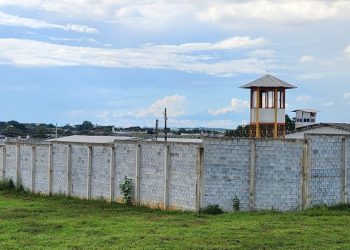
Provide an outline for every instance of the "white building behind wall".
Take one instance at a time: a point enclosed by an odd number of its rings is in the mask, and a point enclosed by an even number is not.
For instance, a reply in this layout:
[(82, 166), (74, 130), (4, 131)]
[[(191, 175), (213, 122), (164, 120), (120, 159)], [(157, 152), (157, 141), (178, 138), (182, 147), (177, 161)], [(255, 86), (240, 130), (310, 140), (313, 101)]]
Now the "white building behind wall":
[(320, 124), (315, 124), (298, 128), (292, 133), (286, 135), (287, 140), (288, 139), (305, 139), (305, 135), (310, 134), (319, 134), (340, 135), (350, 135), (350, 124), (342, 123), (318, 123)]
[(318, 111), (313, 109), (298, 109), (293, 111), (291, 111), (296, 113), (295, 119), (295, 125), (296, 129), (316, 124), (317, 122), (316, 120)]

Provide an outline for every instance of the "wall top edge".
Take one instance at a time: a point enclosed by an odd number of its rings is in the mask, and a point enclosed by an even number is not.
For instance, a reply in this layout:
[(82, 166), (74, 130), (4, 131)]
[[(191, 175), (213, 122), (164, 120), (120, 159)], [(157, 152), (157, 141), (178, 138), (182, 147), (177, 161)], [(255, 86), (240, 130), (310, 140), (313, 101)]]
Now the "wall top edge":
[(272, 138), (246, 138), (232, 137), (214, 138), (209, 137), (205, 137), (204, 139), (203, 137), (203, 141), (246, 141), (253, 142), (251, 141), (261, 142), (259, 141), (266, 142), (271, 142), (275, 141), (280, 142), (302, 142), (306, 141), (304, 139), (286, 138), (280, 138), (276, 139)]
[(350, 135), (348, 134), (326, 134), (328, 133), (320, 134), (306, 133), (304, 134), (305, 138), (316, 137), (331, 137), (346, 138), (350, 138)]
[(59, 145), (70, 145), (93, 146), (114, 147), (122, 144), (145, 145), (149, 144), (162, 145), (190, 145), (200, 147), (202, 147), (204, 142), (225, 141), (230, 141), (261, 142), (287, 142), (304, 143), (306, 139), (321, 137), (329, 137), (344, 138), (349, 139), (350, 135), (328, 134), (305, 134), (305, 139), (285, 138), (280, 138), (276, 139), (272, 138), (253, 138), (225, 137), (221, 138), (203, 137), (203, 142), (187, 142), (180, 141), (176, 142), (172, 141), (153, 141), (131, 140), (126, 140), (114, 141), (114, 143), (98, 143), (76, 142), (63, 142), (59, 141), (43, 142), (23, 142), (25, 141), (15, 142), (13, 141), (0, 144), (0, 148), (4, 147), (7, 145), (15, 145), (38, 146)]
[(186, 145), (201, 146), (202, 144), (203, 143), (195, 142), (178, 142), (152, 141), (130, 140), (123, 140), (119, 141), (115, 141), (114, 143), (97, 143), (75, 142), (63, 142), (59, 141), (43, 142), (38, 143), (30, 142), (5, 142), (4, 144), (0, 144), (0, 147), (4, 147), (7, 145), (13, 145), (34, 146), (39, 146), (58, 145), (70, 145), (91, 146), (97, 146), (110, 147), (114, 147), (121, 144), (146, 145), (144, 144), (148, 144), (167, 145)]

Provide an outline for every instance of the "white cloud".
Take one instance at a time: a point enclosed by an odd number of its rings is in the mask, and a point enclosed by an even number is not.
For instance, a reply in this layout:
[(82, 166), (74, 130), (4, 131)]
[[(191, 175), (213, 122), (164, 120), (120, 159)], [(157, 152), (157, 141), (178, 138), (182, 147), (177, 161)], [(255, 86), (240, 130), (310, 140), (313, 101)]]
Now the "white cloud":
[(299, 61), (302, 63), (307, 63), (315, 61), (315, 57), (308, 55), (304, 55), (306, 56), (302, 56)]
[(334, 106), (334, 102), (330, 101), (326, 102), (322, 105), (329, 107)]
[[(219, 76), (226, 76), (244, 73), (254, 73), (259, 74), (265, 72), (266, 62), (257, 58), (223, 59), (217, 56), (213, 58), (207, 54), (196, 53), (191, 55), (190, 52), (197, 51), (201, 44), (192, 44), (191, 48), (181, 45), (148, 45), (138, 48), (110, 49), (106, 48), (81, 47), (64, 45), (24, 39), (0, 39), (0, 64), (12, 64), (20, 66), (45, 67), (52, 66), (73, 66), (84, 65), (104, 67), (127, 68), (146, 68), (169, 69), (190, 72), (199, 72)], [(225, 40), (222, 42), (212, 43), (209, 47), (206, 44), (206, 49), (212, 48), (214, 50), (218, 47), (222, 49), (225, 47), (228, 50), (242, 46), (252, 46), (252, 44), (260, 44), (261, 39), (238, 39), (228, 39), (231, 41), (240, 41), (237, 43), (231, 43), (228, 45)], [(277, 66), (272, 64), (272, 68)], [(185, 51), (182, 47), (186, 47)]]
[(321, 79), (327, 76), (328, 74), (329, 76), (328, 72), (313, 72), (311, 73), (303, 73), (298, 76), (298, 79), (303, 80), (310, 80)]
[(348, 45), (345, 50), (345, 53), (350, 56), (350, 45)]
[(95, 39), (91, 38), (80, 37), (78, 38), (72, 38), (58, 37), (54, 37), (53, 36), (49, 37), (50, 40), (56, 42), (86, 42), (91, 44), (98, 45), (106, 47), (110, 47), (113, 45), (109, 44), (106, 44), (99, 41)]
[[(231, 129), (235, 128), (239, 125), (242, 125), (243, 123), (236, 122), (232, 120), (198, 120), (174, 118), (168, 118), (168, 126), (172, 128), (179, 128), (183, 127), (187, 128), (192, 127), (192, 128), (196, 127), (217, 128), (224, 128)], [(140, 118), (136, 119), (131, 117), (122, 117), (124, 118), (112, 119), (114, 118), (106, 119), (100, 119), (96, 120), (97, 124), (102, 125), (114, 125), (117, 127), (125, 127), (138, 126), (145, 127), (145, 126), (154, 128), (155, 124), (155, 119), (145, 118), (144, 119)], [(86, 118), (88, 120), (92, 120), (96, 121), (94, 117), (86, 117), (80, 119), (72, 120), (71, 123), (79, 123)], [(164, 120), (160, 119), (159, 125), (161, 128), (164, 124)]]
[(299, 96), (295, 99), (299, 102), (305, 102), (303, 103), (308, 102), (313, 98), (311, 96), (307, 95), (302, 95), (300, 96)]
[(234, 129), (239, 125), (240, 125), (239, 123), (231, 120), (215, 120), (213, 121), (209, 121), (203, 122), (201, 126), (203, 127), (212, 128), (221, 128)]
[(176, 52), (192, 52), (196, 51), (215, 50), (227, 50), (247, 48), (256, 47), (266, 44), (267, 40), (261, 37), (253, 39), (248, 36), (240, 37), (242, 36), (238, 36), (214, 43), (187, 43), (179, 45), (165, 45), (155, 46), (153, 45), (149, 47), (157, 48), (161, 50)]
[(72, 110), (68, 112), (68, 116), (73, 119), (80, 117), (86, 114), (86, 111), (81, 109), (82, 110)]
[(129, 115), (131, 115), (139, 118), (142, 117), (152, 116), (155, 117), (162, 117), (164, 112), (164, 109), (167, 108), (167, 111), (168, 117), (177, 117), (182, 115), (185, 113), (186, 105), (186, 97), (184, 96), (175, 95), (171, 96), (167, 96), (163, 98), (158, 100), (148, 107), (130, 112)]
[(98, 111), (96, 114), (97, 117), (101, 120), (106, 120), (110, 114), (110, 111)]
[(275, 58), (276, 56), (276, 52), (273, 50), (263, 49), (265, 50), (255, 50), (251, 52), (248, 53), (249, 56), (261, 58)]
[(249, 109), (250, 106), (249, 101), (245, 100), (237, 99), (238, 98), (233, 98), (230, 102), (230, 106), (217, 109), (218, 110), (209, 110), (208, 112), (212, 115), (218, 115), (225, 114), (229, 112), (240, 112), (246, 109)]
[(71, 24), (62, 25), (49, 23), (45, 21), (28, 18), (24, 18), (12, 15), (10, 15), (0, 12), (0, 25), (12, 26), (19, 27), (27, 27), (35, 29), (59, 29), (69, 31), (84, 33), (99, 33), (96, 29), (81, 25)]
[(279, 23), (300, 23), (306, 21), (315, 21), (336, 18), (349, 18), (348, 14), (350, 10), (350, 2), (345, 0), (335, 1), (326, 1), (318, 0), (310, 1), (288, 0), (273, 1), (271, 0), (247, 1), (233, 1), (231, 2), (222, 0), (220, 1), (216, 1), (208, 4), (205, 9), (198, 14), (199, 19), (206, 22), (225, 23), (230, 23), (243, 22), (248, 19), (252, 20)]
[(345, 92), (347, 93), (344, 93), (343, 97), (348, 104), (350, 104), (350, 92)]
[(14, 1), (10, 0), (0, 0), (0, 6), (19, 6), (29, 8), (38, 9), (50, 12), (55, 12), (65, 16), (79, 18), (86, 18), (98, 20), (117, 22), (137, 22), (149, 25), (159, 25), (172, 18), (192, 11), (193, 4), (182, 1), (162, 0), (158, 1), (144, 0), (137, 0), (133, 1), (123, 0), (101, 0), (97, 1), (93, 0), (81, 0), (77, 1), (65, 0), (52, 0), (48, 1), (34, 0), (18, 0)]
[(169, 118), (168, 123), (170, 127), (179, 127), (177, 128), (186, 127), (192, 127), (192, 128), (196, 127), (217, 128), (224, 128), (231, 129), (235, 128), (239, 125), (243, 124), (243, 121), (242, 123), (236, 122), (232, 120), (217, 120), (219, 119), (211, 120), (200, 120), (180, 119), (170, 119)]
[(331, 1), (317, 0), (308, 1), (292, 0), (281, 0), (277, 1), (269, 0), (256, 0), (236, 1), (218, 0), (214, 1), (206, 0), (160, 0), (156, 1), (148, 0), (135, 0), (131, 1), (127, 0), (101, 0), (97, 1), (93, 0), (81, 0), (77, 1), (65, 0), (52, 0), (48, 1), (36, 0), (0, 0), (0, 6), (18, 6), (29, 8), (44, 10), (50, 12), (55, 12), (69, 17), (97, 19), (107, 21), (111, 21), (131, 23), (136, 22), (149, 25), (161, 25), (176, 18), (180, 21), (184, 17), (196, 18), (201, 21), (205, 22), (226, 23), (235, 23), (239, 22), (246, 23), (246, 20), (251, 20), (279, 23), (299, 23), (307, 21), (315, 21), (328, 19), (345, 18), (349, 18), (350, 2), (346, 0)]

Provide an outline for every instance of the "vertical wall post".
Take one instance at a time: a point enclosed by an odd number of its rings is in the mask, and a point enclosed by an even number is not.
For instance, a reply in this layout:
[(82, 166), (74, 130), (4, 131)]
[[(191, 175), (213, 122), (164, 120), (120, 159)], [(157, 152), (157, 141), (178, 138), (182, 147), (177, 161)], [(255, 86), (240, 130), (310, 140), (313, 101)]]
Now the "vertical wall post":
[(347, 175), (348, 157), (348, 140), (345, 138), (343, 138), (342, 141), (342, 146), (341, 167), (341, 203), (345, 204), (346, 202), (347, 204), (347, 184), (348, 186), (347, 179)]
[(31, 192), (34, 193), (35, 193), (35, 181), (36, 165), (36, 148), (34, 145), (32, 148), (32, 157), (31, 174)]
[(87, 199), (91, 199), (91, 191), (92, 175), (92, 147), (90, 144), (88, 147), (88, 173), (87, 178), (88, 176), (87, 181)]
[(6, 177), (6, 144), (2, 149), (3, 158), (2, 161), (2, 178), (5, 179)]
[(164, 164), (165, 162), (164, 169), (164, 206), (164, 210), (167, 210), (169, 207), (169, 177), (170, 163), (171, 165), (170, 158), (170, 146), (171, 145), (167, 144), (165, 146), (165, 155)]
[(115, 146), (112, 146), (110, 150), (111, 157), (110, 158), (110, 202), (113, 202), (115, 199)]
[(50, 142), (48, 149), (48, 194), (51, 195), (52, 195), (52, 181), (53, 177), (52, 162), (53, 145)]
[(349, 163), (349, 153), (348, 155), (349, 149), (349, 138), (348, 136), (345, 140), (344, 164), (345, 168), (344, 181), (345, 192), (344, 203), (348, 203), (348, 192), (349, 188), (348, 179), (348, 175), (349, 167), (348, 169)]
[[(286, 91), (284, 88), (282, 92), (283, 92), (283, 109), (287, 108), (286, 107), (286, 94), (285, 96)], [(283, 138), (285, 138), (286, 134), (286, 124), (284, 124), (283, 129)]]
[(301, 175), (302, 179), (301, 200), (301, 208), (304, 209), (308, 207), (309, 207), (310, 203), (309, 190), (310, 168), (309, 149), (309, 144), (307, 140), (305, 140), (303, 147), (302, 167), (302, 171)]
[(195, 210), (199, 212), (202, 204), (202, 181), (203, 171), (204, 153), (204, 149), (203, 147), (199, 147), (197, 148), (196, 165), (196, 193)]
[(136, 175), (135, 192), (135, 201), (136, 205), (140, 205), (140, 183), (141, 165), (141, 145), (139, 144), (137, 145), (136, 156)]
[(250, 141), (250, 166), (249, 185), (249, 209), (252, 211), (256, 210), (255, 209), (255, 205), (256, 185), (256, 142), (254, 139)]
[(19, 185), (21, 180), (20, 171), (20, 144), (16, 144), (16, 186), (18, 186)]
[(66, 195), (67, 197), (71, 196), (72, 192), (72, 146), (70, 145), (68, 145), (67, 150), (67, 172), (66, 191)]

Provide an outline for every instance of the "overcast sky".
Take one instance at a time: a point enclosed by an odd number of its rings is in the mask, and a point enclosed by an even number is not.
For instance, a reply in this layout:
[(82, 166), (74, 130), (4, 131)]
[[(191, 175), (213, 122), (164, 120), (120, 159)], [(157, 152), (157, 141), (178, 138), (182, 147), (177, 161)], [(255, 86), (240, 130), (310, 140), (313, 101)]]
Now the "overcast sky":
[(174, 0), (49, 0), (0, 0), (0, 101), (1, 107), (0, 120), (17, 120), (21, 122), (40, 122), (64, 124), (75, 124), (87, 119), (97, 124), (108, 124), (118, 126), (153, 126), (155, 118), (161, 118), (164, 107), (168, 108), (170, 127), (220, 127), (231, 128), (249, 121), (249, 92), (238, 87), (266, 74), (267, 68), (272, 75), (298, 86), (298, 89), (287, 91), (287, 112), (299, 108), (311, 108), (319, 110), (319, 122), (350, 122), (350, 1), (292, 1)]

